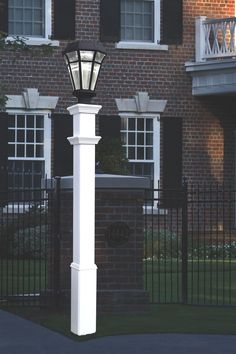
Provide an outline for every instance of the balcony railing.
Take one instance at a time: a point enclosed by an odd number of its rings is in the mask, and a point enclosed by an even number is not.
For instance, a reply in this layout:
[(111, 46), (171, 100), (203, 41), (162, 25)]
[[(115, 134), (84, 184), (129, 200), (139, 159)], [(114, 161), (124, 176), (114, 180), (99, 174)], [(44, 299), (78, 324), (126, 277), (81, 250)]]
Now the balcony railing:
[(202, 16), (196, 19), (196, 30), (195, 34), (196, 52), (196, 62), (209, 60), (225, 58), (236, 57), (236, 36), (235, 32), (236, 28), (236, 17), (231, 18), (219, 19), (208, 19)]

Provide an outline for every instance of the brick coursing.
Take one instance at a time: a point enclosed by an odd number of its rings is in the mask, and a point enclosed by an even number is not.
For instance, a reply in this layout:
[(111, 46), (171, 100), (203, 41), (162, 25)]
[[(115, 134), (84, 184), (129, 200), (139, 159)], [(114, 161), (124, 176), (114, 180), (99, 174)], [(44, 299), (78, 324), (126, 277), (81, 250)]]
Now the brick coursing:
[[(206, 16), (210, 18), (218, 18), (233, 17), (235, 9), (234, 0), (183, 0), (183, 45), (169, 45), (168, 51), (148, 50), (137, 50), (117, 49), (113, 43), (104, 43), (107, 51), (107, 57), (102, 68), (97, 88), (97, 95), (93, 102), (102, 104), (102, 114), (112, 115), (117, 113), (115, 98), (132, 98), (137, 91), (147, 91), (152, 99), (167, 99), (168, 101), (163, 117), (168, 116), (181, 117), (183, 121), (183, 174), (192, 183), (208, 180), (216, 181), (221, 183), (224, 179), (232, 183), (234, 178), (233, 141), (235, 102), (234, 97), (193, 97), (191, 92), (192, 86), (191, 77), (186, 73), (184, 65), (186, 61), (194, 60), (195, 50), (195, 17), (200, 16)], [(61, 53), (67, 42), (61, 40), (59, 48), (55, 49), (52, 57), (32, 57), (25, 53), (0, 52), (1, 66), (0, 65), (1, 83), (6, 86), (8, 94), (20, 94), (25, 87), (37, 87), (42, 95), (55, 95), (60, 97), (56, 112), (66, 112), (66, 107), (76, 103), (76, 99), (71, 96), (71, 87), (67, 71)], [(99, 0), (76, 0), (76, 39), (99, 40)]]
[[(97, 189), (96, 194), (95, 257), (95, 262), (98, 267), (97, 275), (98, 303), (98, 308), (99, 312), (143, 311), (147, 309), (148, 299), (148, 295), (144, 288), (143, 270), (144, 240), (144, 220), (142, 207), (144, 200), (144, 193), (140, 191), (103, 190)], [(72, 261), (72, 190), (61, 191), (61, 236), (60, 247), (61, 251), (60, 258), (60, 284), (63, 293), (69, 292), (70, 286), (70, 265)], [(114, 222), (123, 222), (130, 228), (130, 235), (127, 242), (117, 246), (109, 245), (107, 238), (107, 230)]]

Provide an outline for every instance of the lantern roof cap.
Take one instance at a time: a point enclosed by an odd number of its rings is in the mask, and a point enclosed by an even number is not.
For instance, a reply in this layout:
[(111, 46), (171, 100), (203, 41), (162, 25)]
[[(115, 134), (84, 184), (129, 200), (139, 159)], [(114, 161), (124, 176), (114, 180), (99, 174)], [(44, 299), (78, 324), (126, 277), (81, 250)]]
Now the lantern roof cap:
[(79, 50), (89, 50), (98, 51), (103, 53), (106, 54), (106, 53), (105, 49), (101, 43), (94, 41), (79, 40), (72, 42), (68, 43), (68, 44), (62, 53), (64, 55), (70, 52), (76, 51)]

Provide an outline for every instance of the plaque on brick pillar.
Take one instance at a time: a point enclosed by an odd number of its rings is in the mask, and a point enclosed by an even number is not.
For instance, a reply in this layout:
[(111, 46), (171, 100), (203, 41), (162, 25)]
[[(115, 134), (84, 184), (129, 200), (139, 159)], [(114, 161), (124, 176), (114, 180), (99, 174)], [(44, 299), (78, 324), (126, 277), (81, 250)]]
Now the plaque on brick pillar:
[(116, 222), (114, 223), (113, 223), (107, 228), (106, 233), (106, 240), (109, 247), (120, 247), (126, 245), (129, 240), (129, 236), (130, 238), (131, 231), (129, 227), (126, 223), (122, 222)]

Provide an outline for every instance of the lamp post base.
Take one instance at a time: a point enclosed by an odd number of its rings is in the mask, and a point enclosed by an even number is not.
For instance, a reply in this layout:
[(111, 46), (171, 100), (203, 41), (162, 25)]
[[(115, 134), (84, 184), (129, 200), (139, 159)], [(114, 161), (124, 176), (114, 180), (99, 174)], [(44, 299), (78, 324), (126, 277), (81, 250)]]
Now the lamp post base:
[(95, 264), (90, 266), (83, 267), (76, 263), (71, 263), (71, 282), (72, 286), (71, 297), (71, 331), (75, 334), (80, 335), (84, 335), (91, 334), (96, 332), (96, 299), (97, 277), (97, 267)]

